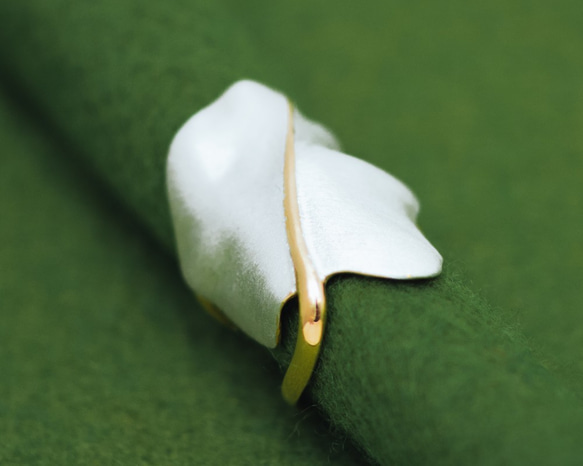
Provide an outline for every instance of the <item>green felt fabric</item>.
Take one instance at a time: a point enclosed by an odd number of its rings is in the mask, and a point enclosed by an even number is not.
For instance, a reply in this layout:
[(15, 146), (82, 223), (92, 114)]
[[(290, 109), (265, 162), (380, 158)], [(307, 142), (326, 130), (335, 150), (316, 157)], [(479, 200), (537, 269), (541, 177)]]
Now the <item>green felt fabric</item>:
[(182, 284), (174, 261), (119, 209), (118, 203), (67, 157), (75, 154), (54, 142), (0, 94), (0, 160), (0, 211), (2, 215), (0, 266), (0, 465), (75, 465), (96, 464), (207, 465), (241, 464), (245, 465), (354, 464), (359, 458), (341, 433), (331, 436), (313, 407), (299, 413), (282, 404), (278, 391), (279, 375), (268, 351), (214, 323), (198, 306)]
[[(406, 181), (422, 200), (421, 227), (444, 254), (447, 266), (441, 279), (414, 285), (353, 278), (337, 279), (329, 288), (331, 308), (326, 343), (310, 395), (328, 419), (356, 440), (367, 455), (388, 464), (576, 464), (581, 456), (580, 436), (583, 431), (580, 395), (582, 321), (578, 311), (582, 293), (577, 283), (583, 264), (580, 178), (583, 164), (580, 130), (583, 107), (580, 15), (577, 2), (489, 2), (487, 6), (472, 6), (464, 2), (410, 4), (374, 1), (370, 6), (321, 2), (224, 2), (212, 4), (109, 1), (91, 3), (33, 0), (25, 4), (1, 4), (0, 62), (12, 85), (38, 105), (46, 125), (77, 148), (76, 152), (171, 250), (172, 239), (164, 195), (163, 170), (166, 147), (174, 131), (185, 119), (240, 76), (256, 78), (288, 92), (307, 115), (327, 123), (339, 135), (347, 151), (382, 166)], [(277, 359), (285, 366), (295, 326), (290, 323)], [(529, 343), (508, 323), (519, 312)], [(495, 303), (494, 308), (467, 289), (468, 282)], [(541, 366), (528, 352), (534, 346)], [(293, 305), (286, 312), (293, 319)]]

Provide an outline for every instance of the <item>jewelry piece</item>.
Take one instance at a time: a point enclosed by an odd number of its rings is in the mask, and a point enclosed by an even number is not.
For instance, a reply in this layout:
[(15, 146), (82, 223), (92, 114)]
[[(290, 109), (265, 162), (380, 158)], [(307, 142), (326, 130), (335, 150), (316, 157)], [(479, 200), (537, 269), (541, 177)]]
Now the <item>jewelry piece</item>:
[(186, 280), (208, 309), (234, 325), (262, 344), (272, 348), (278, 344), (280, 312), (285, 302), (297, 293), (299, 300), (299, 328), (296, 348), (282, 386), (283, 397), (290, 403), (295, 403), (309, 381), (317, 360), (324, 332), (326, 305), (324, 284), (331, 275), (344, 272), (395, 279), (410, 279), (436, 276), (441, 272), (442, 258), (415, 226), (419, 205), (411, 191), (397, 179), (370, 164), (341, 153), (335, 137), (322, 126), (304, 118), (283, 95), (253, 81), (241, 81), (231, 86), (218, 100), (197, 113), (179, 130), (171, 145), (167, 167), (168, 190), (181, 267)]
[(324, 283), (317, 273), (311, 261), (302, 231), (298, 200), (296, 181), (296, 170), (294, 140), (294, 124), (293, 105), (288, 101), (289, 112), (284, 159), (284, 210), (286, 218), (286, 230), (290, 252), (295, 271), (296, 285), (299, 301), (299, 327), (295, 351), (283, 381), (282, 388), (282, 394), (285, 400), (292, 404), (297, 401), (309, 381), (317, 360), (324, 329), (326, 305)]

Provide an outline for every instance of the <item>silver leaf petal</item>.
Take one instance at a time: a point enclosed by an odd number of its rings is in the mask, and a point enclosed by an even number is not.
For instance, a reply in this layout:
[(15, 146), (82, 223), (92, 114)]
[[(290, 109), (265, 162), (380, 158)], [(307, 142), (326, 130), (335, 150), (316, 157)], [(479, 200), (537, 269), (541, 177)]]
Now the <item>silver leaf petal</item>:
[[(269, 348), (277, 345), (280, 312), (284, 302), (296, 292), (295, 276), (286, 234), (283, 201), (284, 152), (288, 113), (287, 100), (283, 95), (255, 82), (241, 81), (232, 86), (216, 101), (193, 116), (178, 132), (171, 145), (167, 167), (167, 178), (170, 202), (183, 274), (193, 290), (219, 307), (241, 330)], [(431, 277), (441, 273), (442, 258), (414, 224), (420, 206), (412, 192), (396, 178), (366, 162), (341, 153), (333, 135), (323, 127), (306, 119), (296, 110), (294, 114), (297, 189), (302, 231), (312, 261), (318, 274), (323, 280), (336, 273), (347, 272), (396, 279)]]

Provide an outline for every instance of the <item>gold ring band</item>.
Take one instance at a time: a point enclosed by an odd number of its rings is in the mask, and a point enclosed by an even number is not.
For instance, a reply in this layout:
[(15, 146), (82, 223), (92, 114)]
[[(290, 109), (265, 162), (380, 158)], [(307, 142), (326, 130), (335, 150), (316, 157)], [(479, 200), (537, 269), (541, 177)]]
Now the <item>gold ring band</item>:
[(299, 322), (298, 335), (295, 349), (292, 359), (284, 377), (282, 387), (282, 395), (288, 403), (295, 404), (308, 384), (318, 358), (325, 325), (326, 303), (323, 281), (319, 278), (312, 262), (302, 233), (297, 192), (294, 140), (294, 107), (288, 100), (288, 125), (285, 148), (284, 163), (284, 209), (286, 220), (286, 231), (296, 279), (296, 285), (299, 301)]

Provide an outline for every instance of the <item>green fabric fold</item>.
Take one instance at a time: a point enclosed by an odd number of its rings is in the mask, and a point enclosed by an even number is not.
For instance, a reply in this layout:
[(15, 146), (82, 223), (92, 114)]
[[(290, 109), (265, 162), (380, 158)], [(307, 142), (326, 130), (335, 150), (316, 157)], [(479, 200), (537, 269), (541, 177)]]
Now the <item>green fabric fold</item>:
[(0, 231), (0, 374), (0, 465), (80, 465), (107, 464), (196, 465), (229, 464), (244, 465), (355, 464), (360, 456), (341, 435), (332, 435), (314, 408), (298, 414), (280, 402), (277, 367), (269, 353), (252, 342), (214, 323), (201, 309), (194, 313), (192, 295), (182, 284), (174, 260), (162, 250), (140, 224), (135, 223), (94, 177), (70, 160), (75, 154), (36, 124), (0, 91), (0, 209), (2, 221)]
[[(583, 453), (579, 438), (583, 428), (581, 403), (558, 378), (535, 361), (524, 338), (509, 322), (505, 312), (491, 306), (468, 289), (446, 247), (444, 275), (436, 279), (411, 284), (354, 277), (338, 277), (329, 286), (329, 322), (319, 366), (308, 394), (332, 424), (343, 429), (375, 460), (383, 464), (577, 464)], [(268, 21), (263, 35), (252, 30), (250, 19), (278, 9), (253, 2), (253, 14), (238, 16), (224, 4), (207, 4), (146, 2), (106, 1), (90, 5), (60, 0), (49, 4), (35, 0), (22, 5), (14, 3), (0, 6), (4, 24), (0, 30), (2, 67), (38, 105), (45, 118), (78, 148), (85, 161), (148, 226), (167, 247), (172, 250), (172, 235), (165, 195), (164, 169), (167, 147), (176, 129), (193, 113), (216, 97), (228, 84), (243, 77), (267, 80), (266, 84), (286, 89), (309, 117), (330, 116), (335, 123), (350, 117), (352, 125), (344, 125), (351, 149), (357, 149), (369, 122), (373, 131), (380, 131), (384, 109), (375, 108), (374, 118), (358, 112), (359, 91), (368, 85), (329, 68), (327, 77), (345, 81), (346, 95), (336, 95), (337, 103), (320, 96), (327, 84), (316, 67), (318, 39), (332, 32), (312, 27), (314, 79), (298, 80), (293, 65), (275, 51), (267, 57), (257, 51), (269, 48), (252, 42), (258, 36), (296, 50), (296, 59), (307, 48), (293, 40)], [(380, 150), (367, 158), (390, 170), (392, 165), (414, 175), (404, 178), (420, 196), (430, 221), (424, 229), (431, 240), (433, 231), (451, 249), (436, 218), (440, 202), (454, 203), (444, 188), (432, 197), (431, 169), (444, 162), (410, 152), (408, 162)], [(286, 309), (282, 347), (273, 354), (284, 367), (293, 348), (296, 310), (293, 304)], [(439, 141), (438, 133), (427, 123), (427, 139)], [(354, 111), (340, 118), (343, 103)], [(306, 23), (314, 21), (306, 4)], [(341, 21), (329, 31), (341, 32)], [(456, 222), (453, 207), (447, 221)], [(458, 126), (466, 124), (461, 111)], [(418, 100), (418, 113), (426, 110)], [(417, 141), (412, 148), (426, 148)], [(413, 132), (404, 121), (403, 130)]]

